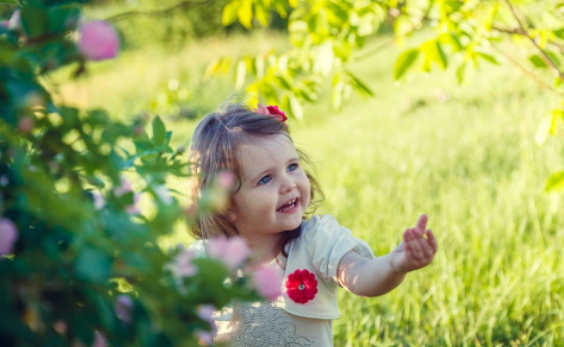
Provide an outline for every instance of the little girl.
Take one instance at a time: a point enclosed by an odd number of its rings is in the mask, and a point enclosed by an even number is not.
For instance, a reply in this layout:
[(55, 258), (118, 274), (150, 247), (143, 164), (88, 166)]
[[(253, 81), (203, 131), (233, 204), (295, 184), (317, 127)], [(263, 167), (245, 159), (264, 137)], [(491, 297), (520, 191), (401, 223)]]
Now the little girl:
[(208, 114), (198, 125), (192, 139), (191, 155), (199, 178), (198, 190), (206, 189), (212, 179), (227, 169), (235, 174), (236, 184), (228, 205), (222, 212), (200, 216), (191, 230), (197, 241), (189, 247), (192, 251), (205, 254), (205, 240), (220, 236), (240, 236), (254, 252), (252, 263), (260, 272), (271, 266), (283, 276), (282, 293), (275, 302), (240, 303), (216, 313), (214, 317), (217, 327), (216, 341), (231, 346), (294, 346), (325, 347), (332, 346), (332, 320), (338, 318), (337, 290), (339, 286), (357, 295), (370, 297), (385, 294), (399, 285), (405, 277), (406, 273), (430, 265), (437, 250), (437, 243), (431, 231), (426, 229), (427, 215), (422, 215), (414, 228), (407, 229), (403, 234), (403, 242), (389, 254), (375, 258), (367, 242), (353, 237), (350, 230), (342, 226), (331, 215), (311, 216), (320, 200), (320, 189), (314, 177), (301, 166), (307, 158), (294, 145), (289, 133), (285, 114), (275, 106), (265, 107), (259, 104), (259, 108), (253, 110), (237, 105), (228, 106), (225, 111)]

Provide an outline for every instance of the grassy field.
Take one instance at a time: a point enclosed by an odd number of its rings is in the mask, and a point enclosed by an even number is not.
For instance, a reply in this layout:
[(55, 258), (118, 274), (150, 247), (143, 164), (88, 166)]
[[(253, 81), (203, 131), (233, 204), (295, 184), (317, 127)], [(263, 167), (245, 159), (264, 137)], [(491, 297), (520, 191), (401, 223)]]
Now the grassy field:
[[(564, 346), (564, 219), (562, 194), (543, 194), (544, 181), (550, 173), (564, 169), (564, 141), (561, 137), (548, 139), (541, 147), (537, 127), (557, 101), (511, 67), (484, 67), (461, 86), (455, 83), (454, 71), (425, 75), (418, 74), (402, 83), (392, 82), (391, 70), (398, 51), (393, 48), (351, 67), (375, 90), (376, 98), (365, 100), (355, 98), (339, 113), (331, 111), (327, 92), (317, 104), (306, 106), (307, 119), (302, 122), (290, 121), (290, 128), (297, 144), (312, 156), (327, 197), (321, 212), (333, 214), (358, 237), (368, 240), (376, 254), (385, 254), (399, 243), (402, 231), (414, 225), (419, 214), (425, 212), (430, 216), (429, 224), (438, 238), (440, 249), (432, 266), (407, 276), (405, 283), (390, 294), (376, 298), (360, 298), (342, 291), (340, 297), (341, 318), (334, 322), (335, 346)], [(226, 39), (212, 39), (192, 44), (174, 54), (167, 54), (157, 49), (122, 55), (116, 62), (94, 65), (92, 77), (70, 85), (59, 85), (60, 97), (70, 103), (104, 107), (117, 116), (125, 116), (145, 110), (173, 78), (190, 91), (189, 101), (197, 115), (212, 110), (233, 92), (230, 80), (199, 81), (197, 77), (207, 61), (221, 54), (276, 47), (285, 38), (267, 35)], [(194, 126), (194, 120), (168, 118), (163, 115), (169, 126), (174, 126), (174, 140), (177, 145), (187, 141)], [(177, 238), (188, 241), (183, 230), (179, 230)]]

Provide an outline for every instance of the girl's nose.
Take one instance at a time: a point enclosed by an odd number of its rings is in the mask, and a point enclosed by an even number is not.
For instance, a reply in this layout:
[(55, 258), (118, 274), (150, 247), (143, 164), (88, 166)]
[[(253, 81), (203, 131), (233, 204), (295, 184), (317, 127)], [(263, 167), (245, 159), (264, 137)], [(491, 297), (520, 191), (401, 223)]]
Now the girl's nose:
[(286, 180), (281, 188), (281, 192), (284, 193), (288, 193), (292, 191), (297, 185), (296, 184), (293, 180), (289, 179), (287, 180)]

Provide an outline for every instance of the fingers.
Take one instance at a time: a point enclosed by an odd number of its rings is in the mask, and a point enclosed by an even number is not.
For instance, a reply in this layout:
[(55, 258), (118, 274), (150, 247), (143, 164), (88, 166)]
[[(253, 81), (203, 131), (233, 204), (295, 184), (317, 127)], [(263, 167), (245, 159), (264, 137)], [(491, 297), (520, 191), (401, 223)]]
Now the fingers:
[(411, 252), (414, 259), (418, 261), (424, 261), (432, 258), (435, 253), (437, 248), (435, 239), (430, 232), (430, 238), (426, 239), (415, 230), (413, 229), (409, 229), (404, 233), (405, 243), (405, 248), (407, 252)]
[(417, 223), (415, 229), (418, 229), (422, 235), (425, 232), (427, 223), (428, 221), (428, 217), (426, 214), (422, 214), (419, 218)]
[(434, 235), (430, 229), (427, 229), (425, 233), (427, 236), (427, 242), (429, 246), (430, 246), (434, 253), (436, 253), (438, 249), (438, 246), (436, 238), (435, 239)]

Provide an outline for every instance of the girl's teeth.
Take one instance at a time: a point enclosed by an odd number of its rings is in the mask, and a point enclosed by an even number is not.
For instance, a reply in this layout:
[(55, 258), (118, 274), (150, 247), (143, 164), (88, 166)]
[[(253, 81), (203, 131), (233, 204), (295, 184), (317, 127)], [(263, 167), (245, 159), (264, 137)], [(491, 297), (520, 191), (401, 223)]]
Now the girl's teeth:
[(278, 210), (282, 212), (287, 211), (295, 207), (295, 204), (296, 200), (294, 200), (292, 201), (286, 205), (284, 206), (287, 206), (280, 209)]

